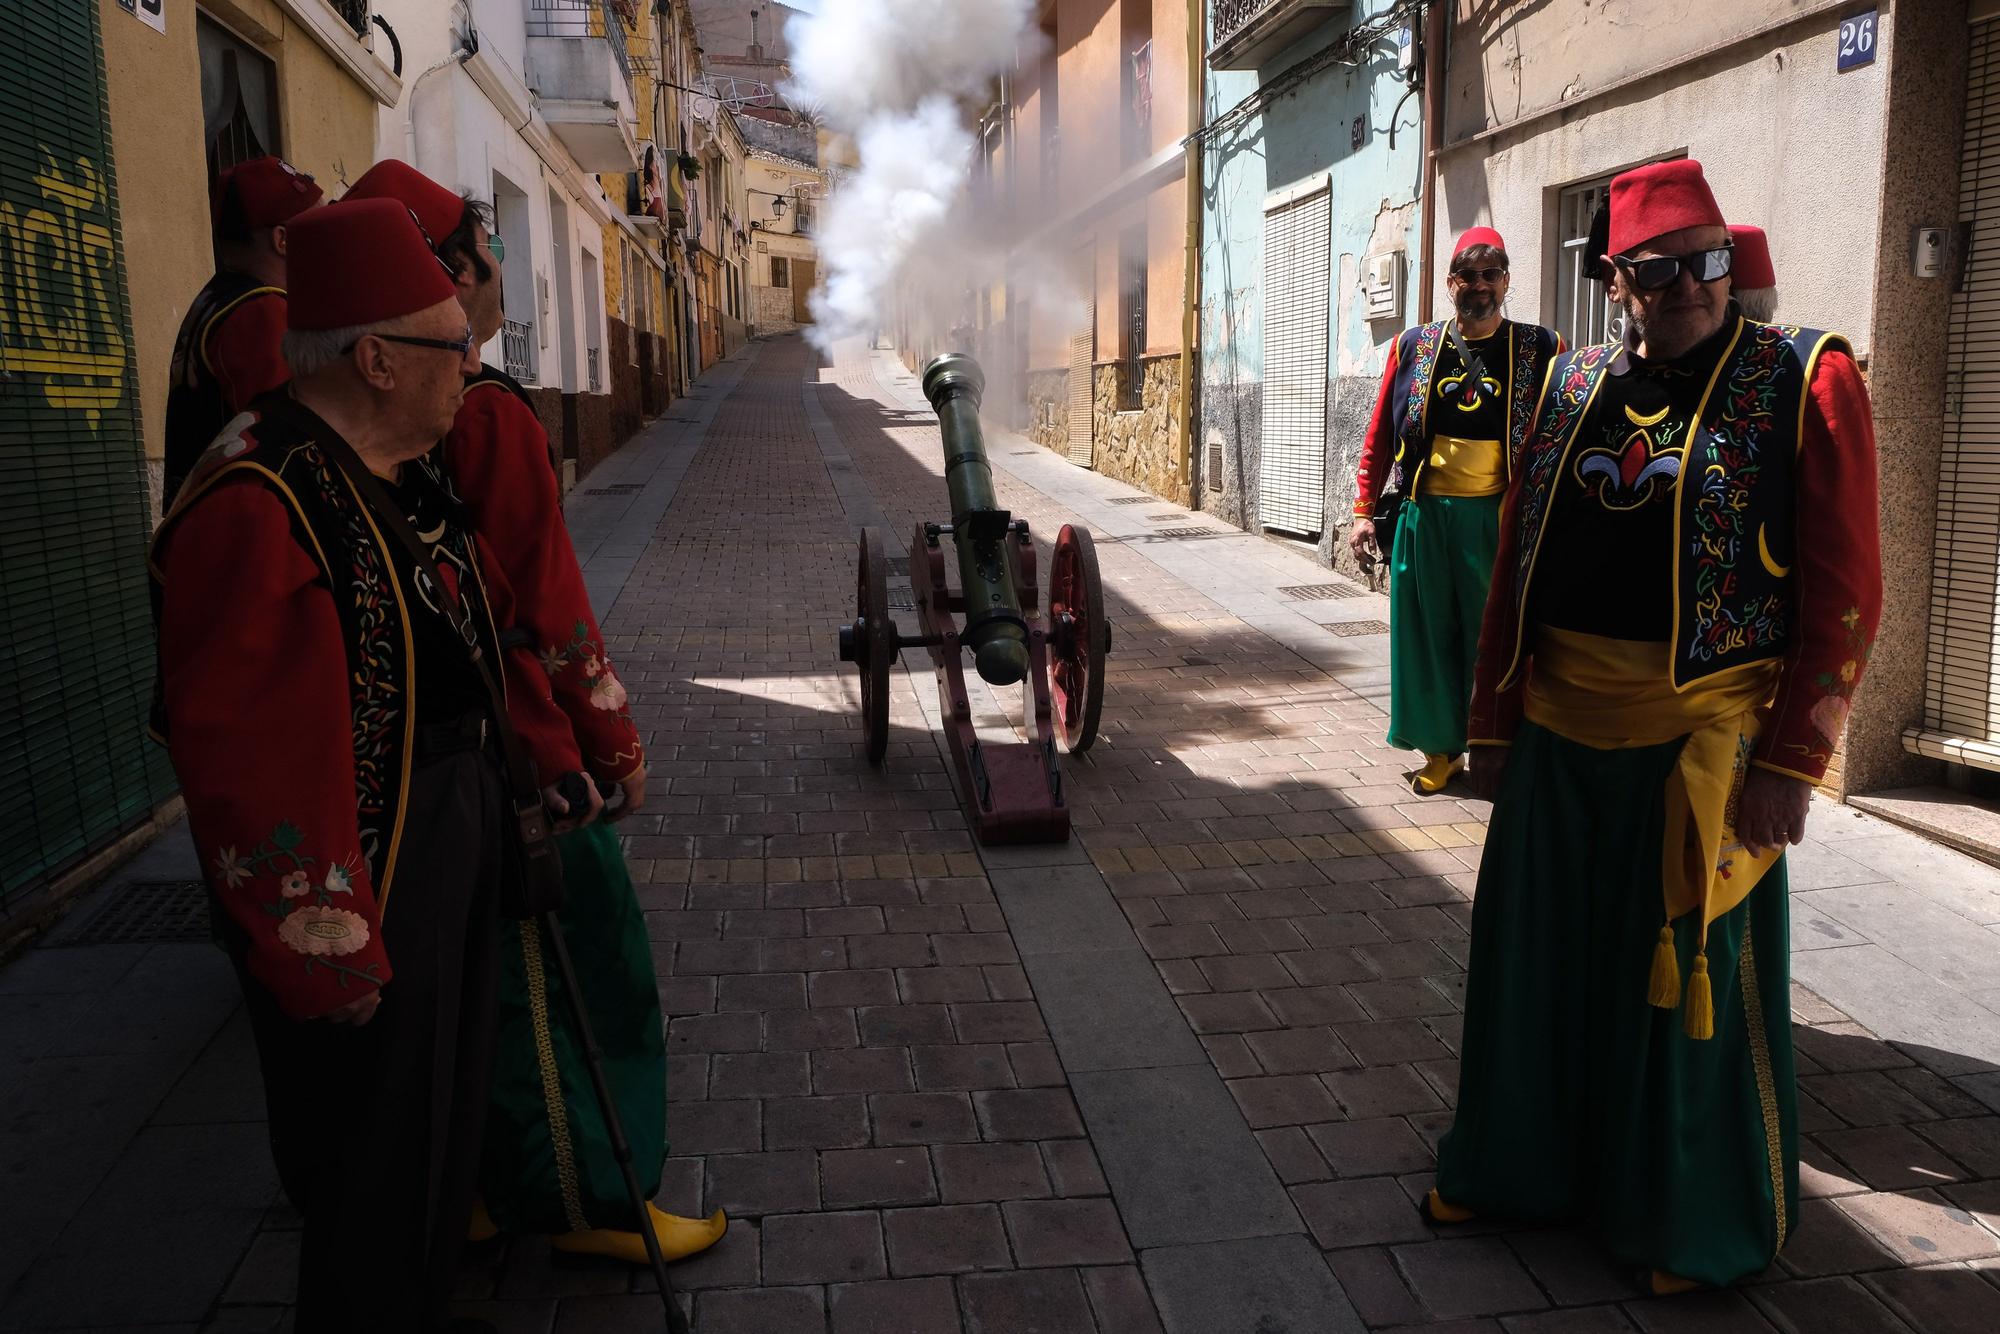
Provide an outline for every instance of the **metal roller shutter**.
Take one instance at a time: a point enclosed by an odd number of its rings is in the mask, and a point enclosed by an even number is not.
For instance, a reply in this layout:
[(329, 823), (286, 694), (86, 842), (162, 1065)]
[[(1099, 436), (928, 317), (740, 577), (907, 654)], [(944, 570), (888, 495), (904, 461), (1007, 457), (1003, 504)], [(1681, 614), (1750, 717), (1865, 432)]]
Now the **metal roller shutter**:
[(1305, 535), (1318, 534), (1324, 523), (1329, 316), (1330, 188), (1323, 182), (1307, 192), (1276, 195), (1266, 205), (1263, 271), (1264, 307), (1260, 485), (1260, 522), (1264, 527)]
[(96, 4), (57, 0), (0, 0), (0, 223), (0, 638), (0, 915), (22, 895), (140, 821), (174, 790), (170, 766), (144, 733), (154, 662), (145, 562), (148, 511), (120, 230)]

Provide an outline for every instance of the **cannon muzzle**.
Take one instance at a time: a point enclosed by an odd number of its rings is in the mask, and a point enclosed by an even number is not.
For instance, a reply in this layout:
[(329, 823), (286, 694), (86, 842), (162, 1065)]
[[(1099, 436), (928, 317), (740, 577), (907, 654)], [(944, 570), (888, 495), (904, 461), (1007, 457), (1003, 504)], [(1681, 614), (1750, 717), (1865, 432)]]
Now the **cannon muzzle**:
[(952, 534), (957, 553), (966, 614), (964, 641), (972, 648), (978, 676), (992, 685), (1011, 685), (1025, 679), (1030, 665), (1027, 627), (1021, 613), (1007, 544), (1012, 526), (1011, 514), (998, 506), (978, 414), (986, 380), (976, 362), (964, 353), (948, 353), (934, 359), (924, 370), (923, 389), (940, 420), (945, 460), (945, 478), (952, 509)]

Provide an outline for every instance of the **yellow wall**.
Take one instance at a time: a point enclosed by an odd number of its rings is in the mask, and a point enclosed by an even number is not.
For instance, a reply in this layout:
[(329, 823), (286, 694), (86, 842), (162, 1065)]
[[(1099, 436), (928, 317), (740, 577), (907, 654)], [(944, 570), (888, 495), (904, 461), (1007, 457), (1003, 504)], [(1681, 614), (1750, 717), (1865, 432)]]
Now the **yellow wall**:
[(212, 272), (200, 113), (199, 72), (194, 27), (185, 9), (170, 9), (168, 31), (163, 35), (120, 8), (115, 0), (98, 0), (109, 96), (111, 141), (120, 201), (121, 237), (133, 316), (133, 352), (147, 458), (162, 459), (165, 406), (172, 346), (188, 304)]

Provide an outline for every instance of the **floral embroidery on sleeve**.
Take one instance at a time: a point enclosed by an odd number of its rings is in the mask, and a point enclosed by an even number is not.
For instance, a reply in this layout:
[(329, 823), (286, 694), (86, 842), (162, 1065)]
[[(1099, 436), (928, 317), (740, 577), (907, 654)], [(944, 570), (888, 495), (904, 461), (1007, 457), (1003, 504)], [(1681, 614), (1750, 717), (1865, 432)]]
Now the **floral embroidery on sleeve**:
[(259, 873), (277, 873), (279, 900), (261, 905), (266, 914), (276, 919), (278, 940), (300, 956), (307, 975), (321, 969), (332, 971), (343, 990), (351, 977), (372, 986), (381, 986), (378, 963), (356, 968), (334, 961), (362, 950), (372, 937), (368, 921), (362, 914), (335, 904), (340, 895), (352, 899), (355, 868), (349, 861), (331, 864), (315, 879), (317, 859), (300, 851), (304, 833), (289, 821), (279, 821), (270, 836), (242, 857), (233, 846), (221, 848), (214, 864), (223, 886), (235, 890)]
[(1819, 673), (1812, 682), (1824, 693), (1811, 707), (1808, 716), (1820, 742), (1829, 755), (1837, 745), (1851, 708), (1852, 698), (1872, 651), (1872, 645), (1859, 629), (1861, 617), (1859, 607), (1850, 607), (1841, 619), (1848, 633), (1848, 656), (1837, 668)]
[(599, 646), (592, 640), (587, 624), (580, 620), (575, 623), (569, 643), (560, 647), (549, 647), (542, 650), (540, 660), (545, 672), (553, 679), (572, 663), (580, 663), (582, 676), (593, 707), (606, 711), (624, 713), (628, 699), (627, 692)]

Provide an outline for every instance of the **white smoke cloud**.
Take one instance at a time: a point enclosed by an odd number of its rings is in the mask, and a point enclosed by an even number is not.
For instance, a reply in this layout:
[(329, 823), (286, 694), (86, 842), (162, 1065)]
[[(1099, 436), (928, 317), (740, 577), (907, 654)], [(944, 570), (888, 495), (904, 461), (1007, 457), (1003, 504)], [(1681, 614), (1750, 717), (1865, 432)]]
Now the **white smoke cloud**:
[(1031, 0), (820, 0), (818, 12), (794, 18), (787, 27), (794, 77), (783, 91), (792, 104), (811, 109), (828, 128), (854, 138), (859, 168), (833, 186), (816, 230), (825, 286), (811, 298), (816, 323), (807, 333), (821, 348), (883, 328), (899, 303), (939, 332), (955, 318), (967, 287), (994, 282), (1006, 273), (1007, 238), (970, 216), (968, 192), (977, 147), (971, 122), (998, 78), (1039, 42)]

